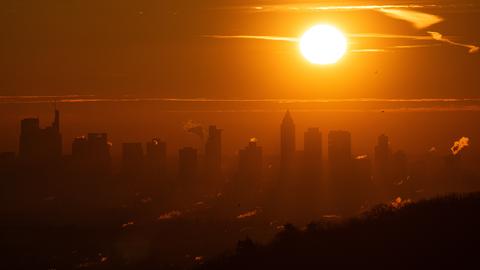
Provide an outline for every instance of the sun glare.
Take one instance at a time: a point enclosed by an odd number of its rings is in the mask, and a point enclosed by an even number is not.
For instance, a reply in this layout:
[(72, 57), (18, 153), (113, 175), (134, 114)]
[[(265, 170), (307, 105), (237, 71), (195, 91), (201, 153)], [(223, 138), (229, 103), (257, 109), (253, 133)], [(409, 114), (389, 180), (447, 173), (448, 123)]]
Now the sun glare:
[(340, 60), (347, 50), (347, 40), (343, 33), (333, 26), (323, 24), (314, 26), (304, 33), (300, 40), (300, 50), (302, 54), (310, 63), (323, 65), (333, 64)]

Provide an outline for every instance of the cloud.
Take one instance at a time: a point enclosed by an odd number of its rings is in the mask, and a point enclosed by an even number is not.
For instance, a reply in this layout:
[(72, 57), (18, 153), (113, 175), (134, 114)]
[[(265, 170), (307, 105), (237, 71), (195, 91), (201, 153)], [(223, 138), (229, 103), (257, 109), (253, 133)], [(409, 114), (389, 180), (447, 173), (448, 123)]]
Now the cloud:
[[(244, 39), (259, 40), (276, 41), (295, 42), (299, 42), (300, 39), (297, 37), (279, 36), (263, 35), (202, 35), (201, 37), (207, 38), (220, 39)], [(432, 40), (432, 37), (429, 35), (402, 35), (392, 34), (370, 33), (351, 33), (345, 35), (352, 38), (371, 38), (394, 39), (399, 39), (420, 40)]]
[(439, 16), (431, 14), (415, 11), (403, 9), (382, 8), (377, 10), (392, 18), (402, 20), (411, 23), (415, 28), (419, 29), (423, 29), (431, 26), (438, 23), (442, 22), (444, 19)]
[[(140, 103), (144, 102), (168, 105), (165, 109), (158, 109), (166, 113), (182, 113), (189, 112), (193, 113), (202, 112), (220, 113), (263, 112), (272, 112), (283, 111), (282, 106), (286, 105), (296, 107), (298, 111), (313, 112), (313, 111), (324, 112), (375, 112), (379, 111), (390, 112), (439, 112), (470, 111), (480, 111), (480, 98), (422, 98), (404, 99), (394, 98), (390, 99), (378, 98), (325, 99), (273, 99), (269, 98), (261, 99), (246, 99), (204, 98), (175, 98), (145, 97), (139, 98), (135, 97), (121, 98), (103, 98), (94, 96), (93, 98), (82, 98), (84, 99), (62, 97), (57, 103), (61, 104), (80, 103)], [(42, 98), (25, 100), (21, 99), (16, 99), (15, 96), (11, 96), (6, 100), (0, 101), (0, 104), (29, 104), (33, 103), (46, 104), (51, 102)], [(193, 133), (201, 137), (200, 133), (207, 134), (202, 124), (190, 120), (183, 123), (183, 129), (187, 132)], [(330, 107), (331, 104), (345, 105), (346, 108)], [(305, 109), (304, 105), (315, 105), (314, 107)], [(353, 106), (359, 106), (359, 109), (347, 109)], [(244, 107), (243, 104), (248, 104), (248, 108)], [(193, 104), (198, 106), (189, 106)], [(178, 105), (178, 107), (170, 108)]]
[[(390, 39), (408, 40), (417, 41), (438, 41), (457, 46), (468, 48), (470, 53), (476, 53), (480, 51), (479, 47), (474, 45), (455, 42), (445, 37), (441, 33), (429, 31), (427, 35), (410, 35), (392, 34), (370, 33), (351, 33), (345, 35), (351, 38), (367, 38)], [(299, 42), (299, 38), (297, 37), (278, 36), (260, 35), (203, 35), (200, 37), (218, 39), (234, 39), (257, 40), (271, 41), (290, 42)], [(358, 53), (379, 52), (386, 52), (390, 49), (402, 49), (425, 48), (439, 46), (435, 44), (415, 44), (413, 45), (401, 45), (384, 48), (351, 49), (350, 52)]]
[(273, 36), (252, 35), (202, 35), (201, 37), (209, 38), (222, 39), (250, 39), (259, 40), (276, 41), (297, 42), (299, 41), (299, 38), (293, 37)]
[(439, 5), (431, 4), (420, 4), (416, 3), (398, 4), (374, 5), (329, 5), (321, 4), (301, 3), (299, 4), (268, 5), (246, 6), (227, 7), (221, 8), (216, 8), (219, 9), (240, 10), (255, 13), (282, 12), (309, 12), (332, 11), (366, 10), (391, 9), (391, 8), (398, 9), (418, 9), (425, 8), (440, 7)]
[(452, 41), (449, 39), (444, 37), (441, 33), (429, 31), (428, 33), (430, 34), (433, 39), (439, 41), (447, 43), (453, 45), (467, 48), (469, 49), (469, 53), (478, 53), (480, 50), (480, 48), (477, 46), (469, 44), (465, 44)]
[(451, 151), (453, 155), (456, 155), (460, 153), (464, 148), (469, 146), (469, 138), (467, 137), (463, 137), (456, 141), (455, 141), (453, 146), (451, 147)]

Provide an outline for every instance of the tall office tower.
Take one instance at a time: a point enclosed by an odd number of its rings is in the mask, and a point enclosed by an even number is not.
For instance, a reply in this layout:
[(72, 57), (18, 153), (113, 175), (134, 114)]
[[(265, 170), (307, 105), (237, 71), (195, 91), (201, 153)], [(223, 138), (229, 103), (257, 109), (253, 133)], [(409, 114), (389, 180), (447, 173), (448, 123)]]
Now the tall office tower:
[(217, 175), (221, 173), (221, 136), (222, 130), (215, 127), (217, 126), (209, 126), (209, 132), (205, 147), (206, 169), (208, 174)]
[(85, 136), (75, 138), (72, 144), (72, 160), (76, 169), (84, 172), (104, 174), (109, 173), (111, 168), (111, 162), (110, 149), (111, 145), (108, 141), (107, 133), (91, 133)]
[(191, 180), (191, 178), (193, 178), (197, 176), (198, 163), (198, 157), (197, 150), (191, 147), (186, 147), (179, 150), (179, 177), (186, 180)]
[(347, 131), (330, 131), (328, 138), (328, 158), (331, 176), (334, 177), (343, 175), (351, 170), (352, 161), (351, 144), (351, 134)]
[(377, 178), (383, 179), (388, 178), (390, 163), (391, 155), (391, 151), (389, 142), (389, 138), (385, 135), (381, 134), (378, 138), (378, 142), (376, 147), (375, 145), (375, 170)]
[(159, 139), (152, 139), (152, 141), (147, 143), (146, 148), (146, 166), (149, 173), (157, 174), (164, 173), (166, 169), (166, 143)]
[(122, 173), (128, 174), (139, 175), (143, 170), (143, 157), (144, 157), (142, 145), (141, 143), (123, 143), (122, 148)]
[(289, 111), (287, 111), (282, 121), (281, 126), (281, 141), (281, 168), (286, 169), (291, 168), (294, 160), (296, 148), (295, 145), (295, 126), (292, 118)]
[(304, 158), (305, 166), (308, 172), (317, 174), (321, 173), (322, 167), (322, 135), (318, 128), (309, 128), (304, 134)]
[(5, 174), (8, 173), (10, 173), (15, 171), (15, 153), (13, 152), (1, 152), (0, 155), (0, 177)]
[(31, 164), (46, 165), (59, 161), (62, 156), (62, 139), (59, 128), (60, 128), (60, 115), (58, 110), (55, 110), (55, 117), (52, 125), (42, 129), (38, 118), (29, 118), (21, 120), (21, 129), (19, 151), (19, 157), (22, 162)]
[(252, 181), (261, 177), (262, 173), (262, 148), (257, 145), (257, 140), (253, 137), (246, 148), (239, 150), (239, 173), (242, 178), (246, 178), (247, 180)]
[(356, 178), (355, 162), (352, 158), (351, 143), (351, 134), (346, 131), (331, 131), (328, 136), (328, 151), (329, 173), (329, 195), (338, 212), (344, 214), (351, 214), (358, 209), (359, 205), (358, 195), (356, 190), (358, 187), (358, 181)]

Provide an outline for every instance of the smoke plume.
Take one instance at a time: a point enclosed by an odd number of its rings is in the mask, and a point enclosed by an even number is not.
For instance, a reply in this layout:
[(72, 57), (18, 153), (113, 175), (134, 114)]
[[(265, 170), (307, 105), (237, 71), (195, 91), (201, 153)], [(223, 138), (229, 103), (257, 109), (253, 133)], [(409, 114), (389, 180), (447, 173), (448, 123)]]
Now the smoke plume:
[(205, 135), (204, 127), (199, 123), (192, 120), (189, 120), (183, 124), (183, 128), (187, 133), (191, 133), (198, 136), (201, 140), (203, 140)]
[(465, 147), (469, 146), (469, 138), (467, 137), (463, 137), (456, 141), (455, 141), (453, 146), (451, 148), (452, 154), (455, 155), (459, 154)]

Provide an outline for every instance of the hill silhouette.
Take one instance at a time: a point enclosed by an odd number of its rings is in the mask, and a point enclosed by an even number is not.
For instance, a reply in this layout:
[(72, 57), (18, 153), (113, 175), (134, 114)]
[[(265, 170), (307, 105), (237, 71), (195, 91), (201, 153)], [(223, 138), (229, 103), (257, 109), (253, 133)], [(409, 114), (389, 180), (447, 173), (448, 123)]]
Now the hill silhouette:
[(480, 242), (480, 193), (462, 194), (455, 194), (421, 201), (414, 203), (383, 205), (378, 206), (358, 217), (337, 223), (327, 222), (312, 223), (301, 230), (288, 223), (270, 244), (264, 245), (257, 244), (248, 238), (239, 242), (235, 252), (206, 262), (200, 269), (342, 269), (354, 267), (369, 269), (408, 268), (422, 268), (429, 269), (451, 267), (455, 269), (476, 266), (480, 261), (477, 250)]

